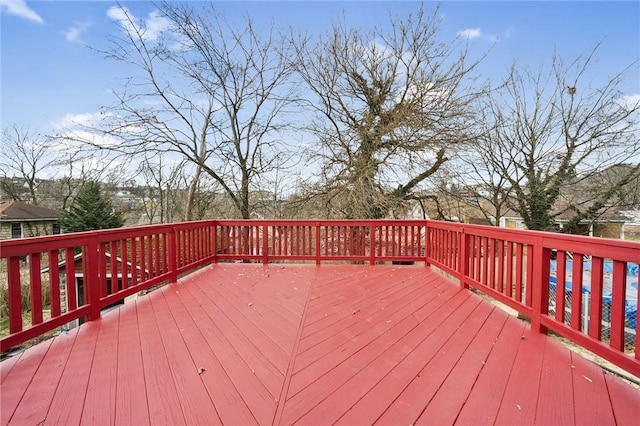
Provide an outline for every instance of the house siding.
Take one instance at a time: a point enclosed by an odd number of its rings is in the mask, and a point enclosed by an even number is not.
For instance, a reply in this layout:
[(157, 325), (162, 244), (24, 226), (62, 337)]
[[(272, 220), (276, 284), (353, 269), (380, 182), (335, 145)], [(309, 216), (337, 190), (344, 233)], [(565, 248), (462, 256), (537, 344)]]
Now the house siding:
[(0, 221), (0, 240), (11, 239), (11, 223), (22, 223), (22, 229), (23, 237), (33, 237), (49, 235), (53, 235), (53, 224), (58, 222), (56, 221), (49, 220), (47, 221)]

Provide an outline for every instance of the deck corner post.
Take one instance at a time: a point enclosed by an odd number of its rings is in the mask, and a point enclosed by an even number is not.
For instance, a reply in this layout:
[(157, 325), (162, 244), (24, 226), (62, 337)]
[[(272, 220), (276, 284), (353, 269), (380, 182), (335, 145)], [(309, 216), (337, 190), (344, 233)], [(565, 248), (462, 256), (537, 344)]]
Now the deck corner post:
[(269, 261), (269, 255), (268, 232), (268, 227), (267, 222), (263, 222), (262, 227), (262, 234), (263, 238), (262, 243), (262, 261), (263, 265), (268, 265)]
[(178, 257), (177, 242), (177, 234), (178, 230), (174, 227), (171, 227), (169, 234), (169, 282), (173, 284), (177, 282)]
[(213, 253), (212, 262), (210, 263), (214, 264), (217, 263), (218, 259), (218, 255), (219, 251), (218, 244), (217, 225), (217, 221), (213, 221), (211, 226), (212, 228), (212, 240), (211, 244), (213, 244)]
[(549, 304), (550, 249), (544, 249), (543, 238), (540, 237), (535, 239), (535, 244), (532, 251), (533, 259), (527, 259), (527, 262), (532, 262), (533, 267), (526, 270), (533, 271), (532, 276), (527, 276), (527, 282), (532, 284), (526, 289), (532, 293), (532, 310), (531, 327), (532, 331), (542, 334), (547, 334), (548, 329), (541, 322), (543, 316), (548, 314)]
[(431, 250), (431, 240), (429, 222), (425, 220), (425, 252), (424, 254), (425, 264), (426, 268), (431, 266), (430, 260)]
[(316, 265), (320, 265), (321, 263), (321, 227), (322, 225), (320, 221), (316, 221), (315, 224), (315, 251), (316, 251), (315, 255)]
[(370, 265), (375, 265), (376, 261), (376, 253), (375, 248), (376, 250), (375, 231), (376, 225), (374, 222), (370, 222), (369, 225), (369, 247)]
[(85, 269), (86, 280), (85, 284), (87, 291), (88, 304), (90, 305), (90, 312), (86, 319), (90, 321), (99, 319), (101, 315), (100, 296), (100, 288), (99, 265), (98, 259), (99, 253), (98, 232), (93, 232), (88, 241), (87, 246), (83, 248), (86, 252), (86, 264), (84, 265)]
[(469, 245), (469, 235), (466, 233), (464, 225), (459, 229), (458, 236), (459, 240), (458, 245), (459, 249), (458, 254), (457, 270), (461, 288), (469, 288), (469, 286), (465, 279), (468, 277), (469, 267), (469, 260), (468, 258), (471, 251)]

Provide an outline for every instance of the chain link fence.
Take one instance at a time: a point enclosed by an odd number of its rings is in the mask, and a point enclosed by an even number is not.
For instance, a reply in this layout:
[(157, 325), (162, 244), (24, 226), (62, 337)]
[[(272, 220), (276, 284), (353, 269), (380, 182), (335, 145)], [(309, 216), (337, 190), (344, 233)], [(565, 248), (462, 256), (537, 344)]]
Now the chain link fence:
[[(624, 334), (625, 346), (625, 351), (632, 354), (635, 348), (636, 336), (638, 328), (638, 273), (639, 265), (635, 263), (628, 263), (626, 275), (625, 320), (625, 330)], [(603, 274), (604, 280), (601, 298), (602, 302), (602, 317), (601, 326), (602, 340), (606, 342), (609, 340), (611, 315), (613, 262), (605, 260), (603, 264)], [(583, 261), (581, 295), (582, 302), (580, 328), (583, 333), (588, 333), (590, 320), (589, 315), (593, 298), (591, 290), (591, 261), (586, 257)], [(565, 285), (564, 321), (566, 325), (571, 323), (573, 291), (572, 272), (573, 262), (572, 258), (567, 258), (565, 268), (566, 274)], [(549, 315), (555, 316), (559, 304), (557, 298), (557, 267), (556, 260), (551, 260)]]

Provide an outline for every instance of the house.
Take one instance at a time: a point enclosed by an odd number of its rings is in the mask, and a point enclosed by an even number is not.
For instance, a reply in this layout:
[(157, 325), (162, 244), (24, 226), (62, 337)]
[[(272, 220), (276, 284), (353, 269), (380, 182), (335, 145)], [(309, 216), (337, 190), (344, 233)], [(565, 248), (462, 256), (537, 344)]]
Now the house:
[(40, 236), (56, 234), (60, 234), (60, 228), (58, 222), (61, 213), (58, 211), (18, 201), (10, 200), (11, 201), (0, 202), (0, 240), (15, 238), (19, 238)]

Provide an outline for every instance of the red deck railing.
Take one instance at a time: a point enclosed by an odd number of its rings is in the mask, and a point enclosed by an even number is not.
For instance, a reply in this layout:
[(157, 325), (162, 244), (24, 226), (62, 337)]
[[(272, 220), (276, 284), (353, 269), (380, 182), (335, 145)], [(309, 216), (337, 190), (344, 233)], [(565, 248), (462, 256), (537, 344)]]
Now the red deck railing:
[(381, 262), (421, 262), (450, 274), (465, 287), (473, 287), (509, 306), (531, 320), (532, 329), (544, 333), (551, 330), (640, 377), (640, 349), (637, 319), (639, 243), (424, 220), (397, 221), (273, 220), (212, 220), (2, 241), (0, 245), (0, 284), (8, 288), (7, 314), (9, 334), (0, 340), (2, 352), (80, 318), (91, 320), (99, 317), (103, 309), (129, 296), (163, 282), (175, 282), (179, 276), (206, 264), (221, 261), (257, 261), (265, 263), (284, 261), (328, 262), (345, 261), (373, 264)]

